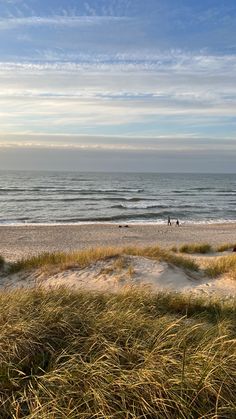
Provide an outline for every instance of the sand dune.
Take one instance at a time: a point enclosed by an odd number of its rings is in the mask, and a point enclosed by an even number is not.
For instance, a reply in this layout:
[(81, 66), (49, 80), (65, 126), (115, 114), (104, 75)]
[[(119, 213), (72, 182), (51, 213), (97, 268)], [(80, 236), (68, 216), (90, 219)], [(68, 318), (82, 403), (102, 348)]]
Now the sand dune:
[(130, 288), (144, 288), (154, 292), (161, 291), (165, 291), (191, 293), (198, 295), (216, 295), (225, 298), (236, 297), (236, 282), (225, 276), (215, 279), (208, 278), (200, 272), (191, 272), (171, 265), (165, 262), (160, 262), (149, 258), (137, 256), (123, 256), (120, 258), (113, 258), (107, 261), (99, 261), (83, 269), (77, 268), (69, 269), (53, 274), (46, 274), (39, 271), (28, 273), (22, 272), (14, 275), (2, 276), (0, 283), (1, 289), (18, 288), (25, 288), (39, 286), (50, 288), (65, 286), (74, 289), (81, 289), (100, 291), (118, 292)]
[[(202, 243), (206, 242), (214, 246), (231, 242), (236, 243), (236, 224), (186, 225), (169, 227), (165, 225), (131, 225), (127, 228), (120, 228), (114, 224), (92, 224), (87, 225), (34, 226), (0, 227), (0, 255), (4, 256), (7, 261), (14, 261), (44, 252), (64, 251), (69, 252), (73, 250), (86, 249), (99, 246), (126, 246), (131, 245), (140, 246), (159, 245), (164, 248), (168, 248), (173, 245), (178, 246), (184, 243)], [(159, 290), (188, 292), (207, 295), (216, 294), (229, 297), (236, 295), (236, 282), (225, 276), (214, 279), (210, 279), (199, 273), (186, 272), (182, 269), (144, 257), (132, 256), (126, 256), (120, 266), (116, 260), (100, 261), (84, 269), (73, 268), (59, 273), (46, 275), (41, 272), (35, 272), (28, 274), (23, 272), (13, 275), (0, 277), (0, 288), (25, 287), (40, 285), (47, 287), (64, 286), (97, 290), (119, 291), (128, 287), (145, 287), (155, 291)], [(206, 259), (223, 255), (214, 253), (205, 257), (194, 256), (198, 264), (204, 265)]]

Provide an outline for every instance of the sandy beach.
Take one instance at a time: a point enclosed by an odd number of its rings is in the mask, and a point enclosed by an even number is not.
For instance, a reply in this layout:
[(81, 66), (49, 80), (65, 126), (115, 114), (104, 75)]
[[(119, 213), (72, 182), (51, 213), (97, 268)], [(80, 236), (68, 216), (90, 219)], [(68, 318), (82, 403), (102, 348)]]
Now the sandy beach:
[(14, 261), (21, 258), (45, 252), (64, 251), (68, 252), (73, 250), (89, 248), (100, 246), (120, 246), (135, 245), (139, 246), (158, 245), (165, 247), (187, 243), (208, 243), (212, 245), (216, 245), (228, 243), (236, 243), (236, 223), (228, 223), (223, 224), (203, 224), (181, 225), (180, 227), (154, 224), (146, 225), (130, 224), (128, 228), (124, 227), (120, 228), (118, 224), (102, 224), (41, 226), (37, 225), (15, 226), (0, 226), (0, 254), (8, 261)]

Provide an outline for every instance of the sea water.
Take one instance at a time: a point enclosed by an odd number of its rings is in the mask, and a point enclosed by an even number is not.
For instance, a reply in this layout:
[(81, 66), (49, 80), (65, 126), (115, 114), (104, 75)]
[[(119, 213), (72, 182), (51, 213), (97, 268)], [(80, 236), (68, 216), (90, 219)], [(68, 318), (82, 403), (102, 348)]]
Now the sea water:
[(236, 174), (185, 174), (131, 173), (90, 173), (68, 172), (26, 172), (0, 171), (0, 225), (41, 223), (39, 224), (100, 222), (121, 223), (166, 223), (168, 215), (174, 220), (179, 219), (181, 223), (205, 223), (228, 222), (236, 221)]

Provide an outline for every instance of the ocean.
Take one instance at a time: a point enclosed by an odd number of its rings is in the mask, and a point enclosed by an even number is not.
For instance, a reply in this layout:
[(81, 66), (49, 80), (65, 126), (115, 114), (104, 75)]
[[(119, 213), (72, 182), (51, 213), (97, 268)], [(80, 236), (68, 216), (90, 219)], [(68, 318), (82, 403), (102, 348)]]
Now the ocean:
[(178, 218), (181, 223), (208, 223), (231, 222), (236, 221), (236, 174), (173, 174), (143, 173), (90, 173), (68, 172), (26, 172), (0, 171), (0, 225), (41, 224), (86, 223), (90, 222), (103, 223), (166, 223), (168, 214), (174, 222)]

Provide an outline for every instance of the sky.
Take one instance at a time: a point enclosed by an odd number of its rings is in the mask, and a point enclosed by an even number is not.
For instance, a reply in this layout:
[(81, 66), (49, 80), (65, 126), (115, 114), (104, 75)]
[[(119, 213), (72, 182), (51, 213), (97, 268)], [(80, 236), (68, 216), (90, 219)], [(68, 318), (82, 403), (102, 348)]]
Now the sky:
[(0, 169), (104, 171), (171, 172), (236, 172), (236, 0), (24, 0), (0, 0)]

